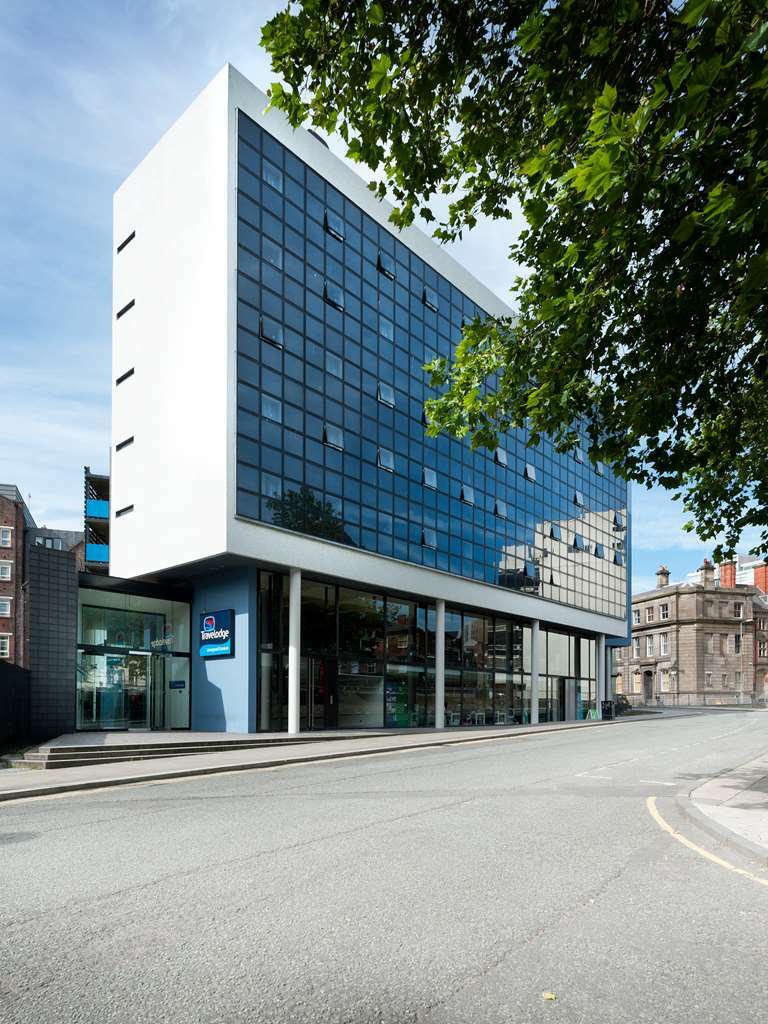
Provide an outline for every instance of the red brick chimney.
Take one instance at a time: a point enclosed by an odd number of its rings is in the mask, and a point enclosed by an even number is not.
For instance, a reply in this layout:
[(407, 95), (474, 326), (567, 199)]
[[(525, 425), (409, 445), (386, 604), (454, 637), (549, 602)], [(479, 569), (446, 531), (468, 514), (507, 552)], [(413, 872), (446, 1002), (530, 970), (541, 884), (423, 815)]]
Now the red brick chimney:
[(736, 566), (734, 562), (727, 562), (720, 565), (719, 579), (721, 588), (734, 588), (736, 585)]
[(754, 585), (760, 589), (763, 593), (768, 593), (768, 567), (765, 563), (754, 568)]

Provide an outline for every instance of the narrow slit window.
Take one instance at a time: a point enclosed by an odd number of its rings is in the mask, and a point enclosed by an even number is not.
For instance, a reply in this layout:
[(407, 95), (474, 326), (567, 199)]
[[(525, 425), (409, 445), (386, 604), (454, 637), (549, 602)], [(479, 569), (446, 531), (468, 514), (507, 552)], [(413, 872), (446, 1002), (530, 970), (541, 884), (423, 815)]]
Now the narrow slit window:
[(380, 447), (378, 448), (377, 461), (378, 467), (390, 472), (394, 472), (395, 465), (394, 462), (394, 455), (391, 450)]
[(135, 237), (136, 232), (134, 230), (118, 245), (116, 251), (118, 254), (124, 250)]
[(117, 510), (115, 514), (116, 518), (121, 517), (130, 513), (134, 510), (134, 505), (130, 504), (121, 508)]
[(121, 319), (128, 311), (134, 307), (135, 303), (135, 299), (132, 299), (116, 313), (116, 320)]
[(433, 489), (437, 489), (437, 478), (436, 471), (429, 467), (423, 467), (423, 485), (428, 488)]
[(130, 436), (117, 444), (115, 447), (115, 451), (118, 452), (133, 444), (134, 442), (134, 436)]
[(379, 381), (377, 387), (377, 398), (379, 402), (392, 408), (395, 406), (395, 396), (393, 387), (386, 383)]
[(134, 375), (135, 369), (131, 368), (118, 377), (115, 382), (116, 386), (118, 386)]

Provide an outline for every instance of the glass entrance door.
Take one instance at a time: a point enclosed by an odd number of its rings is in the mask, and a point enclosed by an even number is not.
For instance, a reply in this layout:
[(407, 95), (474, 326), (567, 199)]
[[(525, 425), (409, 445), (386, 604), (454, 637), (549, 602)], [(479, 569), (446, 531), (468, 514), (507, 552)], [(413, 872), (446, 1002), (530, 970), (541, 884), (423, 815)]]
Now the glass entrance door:
[(150, 663), (151, 655), (144, 653), (132, 652), (123, 657), (125, 677), (124, 685), (125, 717), (128, 729), (149, 729), (149, 722), (151, 667)]

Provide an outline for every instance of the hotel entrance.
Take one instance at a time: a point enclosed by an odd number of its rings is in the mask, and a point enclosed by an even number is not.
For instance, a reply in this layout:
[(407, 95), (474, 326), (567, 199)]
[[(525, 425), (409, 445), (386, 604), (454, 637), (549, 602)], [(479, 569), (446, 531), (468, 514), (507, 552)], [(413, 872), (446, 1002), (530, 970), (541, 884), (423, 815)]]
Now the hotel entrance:
[(190, 723), (189, 606), (185, 603), (81, 588), (80, 595), (77, 665), (77, 729), (82, 730), (112, 730), (189, 729)]

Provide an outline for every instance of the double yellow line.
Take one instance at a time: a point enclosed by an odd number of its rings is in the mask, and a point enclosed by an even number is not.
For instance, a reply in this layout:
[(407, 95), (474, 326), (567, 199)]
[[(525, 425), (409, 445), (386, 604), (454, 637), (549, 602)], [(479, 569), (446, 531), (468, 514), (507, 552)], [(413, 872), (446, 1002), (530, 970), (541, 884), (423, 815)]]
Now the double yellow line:
[(728, 862), (704, 849), (685, 837), (666, 822), (657, 809), (655, 796), (649, 796), (646, 801), (648, 811), (660, 827), (684, 846), (713, 863), (736, 874), (746, 877), (763, 886), (768, 888), (768, 879), (757, 876)]

